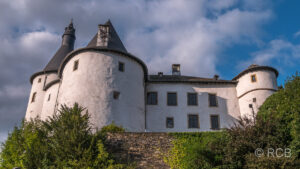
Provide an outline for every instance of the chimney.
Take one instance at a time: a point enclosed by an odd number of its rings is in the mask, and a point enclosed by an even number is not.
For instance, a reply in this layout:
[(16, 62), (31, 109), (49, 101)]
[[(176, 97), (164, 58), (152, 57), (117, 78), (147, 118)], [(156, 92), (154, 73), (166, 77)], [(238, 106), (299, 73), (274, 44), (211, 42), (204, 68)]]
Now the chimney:
[(163, 76), (163, 72), (158, 72), (158, 76), (161, 77)]
[(97, 41), (97, 45), (96, 46), (106, 47), (108, 46), (109, 34), (109, 25), (105, 24), (99, 24), (98, 27)]
[(219, 79), (219, 75), (215, 74), (217, 75), (214, 75), (214, 80), (218, 80)]
[(172, 75), (179, 75), (177, 76), (181, 75), (180, 70), (180, 64), (172, 64)]

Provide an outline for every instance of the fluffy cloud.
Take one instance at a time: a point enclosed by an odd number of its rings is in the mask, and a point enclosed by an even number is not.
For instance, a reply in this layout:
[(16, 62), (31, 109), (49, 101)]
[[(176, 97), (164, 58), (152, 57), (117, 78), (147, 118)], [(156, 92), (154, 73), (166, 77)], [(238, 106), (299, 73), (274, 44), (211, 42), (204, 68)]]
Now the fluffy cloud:
[(231, 45), (238, 43), (256, 43), (260, 40), (261, 26), (272, 18), (272, 10), (268, 1), (248, 0), (219, 0), (174, 0), (170, 1), (164, 0), (104, 0), (100, 1), (96, 0), (50, 0), (6, 0), (0, 2), (0, 70), (0, 132), (5, 132), (23, 117), (26, 109), (30, 86), (28, 80), (31, 74), (42, 69), (59, 46), (61, 34), (71, 18), (74, 18), (77, 39), (76, 47), (84, 47), (97, 31), (97, 24), (103, 23), (110, 18), (130, 53), (139, 57), (147, 63), (150, 72), (155, 73), (159, 71), (169, 72), (171, 63), (181, 63), (183, 74), (203, 76), (211, 76), (216, 73), (216, 65), (220, 59), (217, 55)]

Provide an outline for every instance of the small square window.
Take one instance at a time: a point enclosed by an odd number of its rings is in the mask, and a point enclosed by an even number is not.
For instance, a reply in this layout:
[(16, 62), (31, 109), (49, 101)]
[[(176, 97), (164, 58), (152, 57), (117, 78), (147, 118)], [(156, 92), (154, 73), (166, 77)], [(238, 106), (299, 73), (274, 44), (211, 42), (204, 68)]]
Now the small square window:
[(119, 71), (124, 72), (125, 66), (126, 65), (122, 62), (119, 62)]
[(253, 105), (251, 104), (249, 104), (249, 108), (253, 108)]
[(217, 107), (217, 98), (216, 94), (208, 94), (209, 96), (209, 106), (212, 107)]
[(220, 128), (219, 119), (219, 115), (211, 115), (210, 117), (211, 125), (211, 129), (214, 130), (219, 130)]
[(256, 98), (253, 98), (253, 102), (256, 102)]
[(147, 95), (147, 104), (150, 105), (157, 105), (157, 92), (148, 92)]
[(34, 92), (31, 99), (31, 102), (35, 102), (36, 96), (36, 92)]
[(51, 94), (48, 95), (48, 100), (46, 101), (50, 101), (51, 97)]
[(166, 120), (166, 128), (174, 128), (174, 118), (172, 117), (167, 117)]
[(197, 102), (197, 93), (187, 93), (187, 101), (188, 99), (187, 104), (190, 106), (199, 104)]
[(199, 128), (199, 120), (198, 115), (188, 115), (188, 128)]
[(113, 92), (113, 98), (116, 99), (114, 100), (119, 99), (120, 92), (116, 91)]
[(79, 64), (79, 60), (75, 60), (77, 61), (74, 61), (73, 70), (74, 71), (78, 69)]
[(177, 104), (177, 93), (173, 92), (168, 92), (167, 95), (167, 105), (170, 106), (176, 106)]
[(251, 75), (251, 82), (256, 82), (257, 81), (255, 73), (254, 75)]
[(38, 81), (39, 84), (41, 82), (41, 78), (39, 78)]

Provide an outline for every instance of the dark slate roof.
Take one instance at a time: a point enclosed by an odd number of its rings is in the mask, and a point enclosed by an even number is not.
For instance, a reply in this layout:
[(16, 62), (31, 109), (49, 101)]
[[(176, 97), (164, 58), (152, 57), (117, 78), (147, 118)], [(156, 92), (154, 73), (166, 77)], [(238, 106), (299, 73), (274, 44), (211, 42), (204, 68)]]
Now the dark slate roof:
[[(63, 39), (62, 45), (61, 46), (52, 58), (48, 63), (44, 69), (43, 71), (57, 71), (61, 63), (67, 54), (74, 50), (74, 42), (76, 38), (75, 35), (75, 30), (73, 26), (73, 22), (71, 21), (69, 25), (65, 29), (65, 31), (62, 37)], [(72, 40), (68, 39), (67, 35), (68, 36), (74, 39)], [(68, 40), (69, 41), (64, 41), (64, 38), (67, 38)], [(65, 36), (67, 37), (64, 37)], [(66, 43), (67, 42), (69, 43)]]
[(67, 54), (71, 52), (73, 49), (73, 47), (69, 46), (64, 46), (66, 45), (62, 46), (61, 46), (56, 53), (49, 62), (44, 69), (44, 71), (50, 71), (55, 70), (57, 71), (61, 63)]
[[(108, 42), (108, 44), (107, 48), (115, 50), (118, 50), (122, 52), (126, 52), (127, 54), (127, 51), (119, 37), (112, 24), (110, 20), (109, 20), (104, 24), (109, 26), (110, 34)], [(96, 34), (88, 44), (87, 47), (96, 47), (97, 43), (97, 34), (98, 36), (97, 32)]]
[(269, 70), (274, 72), (277, 78), (279, 74), (278, 72), (275, 68), (268, 66), (262, 66), (254, 64), (251, 65), (245, 70), (240, 73), (235, 77), (231, 80), (236, 80), (238, 79), (245, 74), (251, 72), (261, 70)]
[(190, 76), (172, 75), (149, 75), (148, 77), (148, 81), (151, 82), (159, 82), (176, 83), (225, 83), (236, 84), (237, 82), (238, 81), (230, 80), (224, 80), (212, 78), (208, 78), (196, 77)]

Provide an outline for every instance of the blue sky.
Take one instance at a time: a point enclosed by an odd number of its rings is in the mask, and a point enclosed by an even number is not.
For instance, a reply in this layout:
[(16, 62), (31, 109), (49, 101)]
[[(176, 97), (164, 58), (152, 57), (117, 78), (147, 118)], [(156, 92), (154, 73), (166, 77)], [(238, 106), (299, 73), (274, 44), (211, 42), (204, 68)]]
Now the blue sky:
[(287, 77), (293, 75), (299, 69), (300, 59), (300, 23), (299, 19), (300, 13), (300, 1), (293, 0), (190, 0), (64, 0), (1, 0), (0, 5), (0, 134), (0, 141), (5, 139), (8, 131), (12, 129), (25, 115), (30, 89), (29, 77), (34, 73), (43, 69), (61, 44), (61, 35), (72, 17), (76, 30), (76, 48), (84, 47), (97, 32), (97, 26), (110, 18), (128, 51), (140, 58), (147, 64), (150, 73), (156, 73), (162, 71), (166, 74), (170, 73), (172, 63), (181, 63), (182, 74), (204, 77), (211, 77), (215, 74), (219, 74), (222, 79), (231, 79), (251, 64), (256, 64), (272, 66), (279, 70), (278, 84), (281, 85)]

